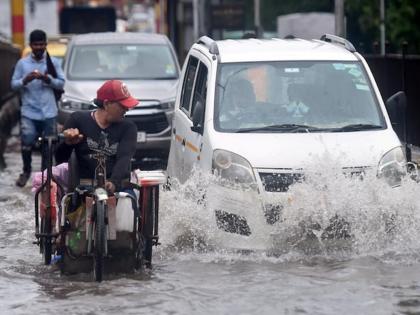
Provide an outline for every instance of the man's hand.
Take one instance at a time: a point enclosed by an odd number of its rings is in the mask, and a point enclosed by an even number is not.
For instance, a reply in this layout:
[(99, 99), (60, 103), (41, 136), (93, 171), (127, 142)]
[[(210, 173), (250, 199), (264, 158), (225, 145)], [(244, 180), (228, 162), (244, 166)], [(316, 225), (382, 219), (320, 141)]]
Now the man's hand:
[(114, 194), (115, 192), (115, 186), (112, 182), (108, 181), (106, 181), (105, 186), (106, 191), (110, 194)]
[(71, 128), (64, 130), (63, 133), (65, 139), (65, 143), (68, 145), (74, 145), (79, 143), (83, 140), (83, 136), (79, 131), (77, 128)]
[(38, 79), (43, 76), (42, 75), (39, 71), (35, 70), (31, 72), (23, 79), (24, 86), (25, 85), (34, 80), (34, 79)]
[(42, 79), (42, 81), (43, 81), (47, 84), (51, 83), (51, 80), (49, 76), (48, 77), (48, 72), (44, 72), (46, 73), (43, 75), (41, 75), (40, 79)]

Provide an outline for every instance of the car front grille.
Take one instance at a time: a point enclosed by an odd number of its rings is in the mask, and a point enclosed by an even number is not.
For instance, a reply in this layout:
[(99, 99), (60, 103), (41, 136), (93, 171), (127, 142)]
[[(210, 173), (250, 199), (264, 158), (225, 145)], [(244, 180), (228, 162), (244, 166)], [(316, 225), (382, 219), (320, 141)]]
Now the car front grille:
[[(265, 191), (270, 192), (287, 192), (290, 186), (296, 183), (304, 182), (305, 178), (304, 173), (287, 173), (265, 172), (259, 172), (260, 178)], [(349, 178), (363, 179), (366, 171), (371, 167), (361, 166), (359, 167), (346, 167), (342, 169), (344, 175)]]
[(138, 132), (144, 131), (148, 134), (154, 134), (159, 133), (165, 130), (169, 125), (168, 121), (166, 117), (165, 113), (155, 113), (155, 114), (136, 116), (128, 116), (126, 117), (136, 124)]
[(351, 178), (363, 179), (363, 178), (365, 175), (366, 171), (370, 169), (370, 167), (365, 167), (361, 166), (363, 167), (353, 167), (343, 168), (343, 172), (346, 177)]
[(270, 192), (287, 192), (290, 186), (296, 182), (300, 182), (304, 180), (304, 175), (301, 173), (270, 173), (260, 172), (259, 174), (265, 191)]

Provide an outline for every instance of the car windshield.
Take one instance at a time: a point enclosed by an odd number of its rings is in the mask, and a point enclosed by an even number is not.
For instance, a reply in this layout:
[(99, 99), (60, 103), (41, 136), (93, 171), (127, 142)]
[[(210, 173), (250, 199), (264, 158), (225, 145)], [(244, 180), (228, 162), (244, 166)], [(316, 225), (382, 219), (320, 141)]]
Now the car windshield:
[(84, 45), (76, 46), (71, 54), (68, 71), (68, 77), (71, 79), (84, 79), (103, 80), (111, 78), (118, 79), (137, 79), (154, 80), (177, 79), (178, 72), (174, 58), (169, 47), (165, 45), (154, 45), (116, 44), (111, 45)]
[(220, 66), (217, 79), (214, 120), (216, 130), (224, 132), (326, 132), (343, 132), (380, 129), (385, 128), (385, 123), (367, 76), (359, 62), (295, 61), (279, 62), (227, 63)]

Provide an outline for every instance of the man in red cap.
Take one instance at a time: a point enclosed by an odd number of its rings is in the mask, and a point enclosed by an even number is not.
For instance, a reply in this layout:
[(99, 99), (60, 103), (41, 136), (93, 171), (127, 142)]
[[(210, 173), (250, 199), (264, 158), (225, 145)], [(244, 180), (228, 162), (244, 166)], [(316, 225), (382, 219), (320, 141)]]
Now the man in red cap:
[(129, 179), (130, 173), (130, 164), (136, 150), (137, 134), (137, 128), (134, 123), (124, 118), (125, 113), (130, 109), (136, 106), (139, 102), (131, 96), (125, 84), (118, 80), (108, 80), (97, 91), (97, 96), (94, 102), (97, 105), (97, 109), (93, 111), (78, 111), (73, 113), (65, 123), (63, 132), (65, 140), (57, 149), (56, 154), (57, 163), (67, 162), (74, 148), (79, 164), (79, 170), (80, 178), (93, 179), (97, 161), (89, 156), (95, 151), (100, 148), (107, 156), (106, 166), (107, 170), (107, 177), (106, 188), (111, 194), (121, 188), (122, 181)]

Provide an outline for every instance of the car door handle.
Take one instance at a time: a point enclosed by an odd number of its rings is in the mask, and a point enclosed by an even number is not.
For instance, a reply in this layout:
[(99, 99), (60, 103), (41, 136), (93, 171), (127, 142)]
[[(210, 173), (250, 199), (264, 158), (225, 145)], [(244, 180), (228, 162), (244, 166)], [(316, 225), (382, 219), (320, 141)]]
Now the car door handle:
[(184, 138), (181, 143), (183, 147), (184, 146), (186, 145), (186, 141), (185, 138)]

